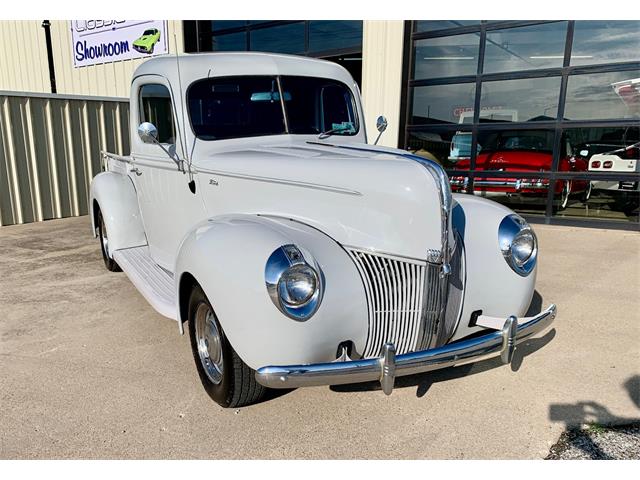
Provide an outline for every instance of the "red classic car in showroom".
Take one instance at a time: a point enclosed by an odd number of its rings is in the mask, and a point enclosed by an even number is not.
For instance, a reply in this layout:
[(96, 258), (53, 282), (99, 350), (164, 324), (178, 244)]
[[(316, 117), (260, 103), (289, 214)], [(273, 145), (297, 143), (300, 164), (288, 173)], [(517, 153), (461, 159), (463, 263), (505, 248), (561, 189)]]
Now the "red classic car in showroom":
[[(545, 202), (549, 186), (549, 178), (519, 178), (518, 173), (547, 172), (551, 170), (554, 133), (545, 131), (501, 131), (490, 133), (483, 138), (479, 138), (479, 152), (476, 159), (476, 172), (487, 171), (487, 175), (476, 176), (474, 183), (474, 194), (487, 197), (504, 196), (511, 197), (523, 201)], [(585, 180), (564, 180), (556, 182), (554, 189), (557, 206), (561, 209), (566, 208), (570, 195), (580, 194), (583, 201), (589, 200), (591, 192), (591, 183)], [(561, 172), (576, 172), (587, 171), (588, 161), (574, 154), (570, 143), (563, 137), (561, 156), (558, 169)], [(469, 186), (469, 177), (462, 175), (454, 175), (449, 178), (453, 192), (465, 193)], [(462, 159), (454, 164), (453, 170), (470, 170), (470, 159)], [(514, 177), (493, 177), (490, 172), (514, 172)]]

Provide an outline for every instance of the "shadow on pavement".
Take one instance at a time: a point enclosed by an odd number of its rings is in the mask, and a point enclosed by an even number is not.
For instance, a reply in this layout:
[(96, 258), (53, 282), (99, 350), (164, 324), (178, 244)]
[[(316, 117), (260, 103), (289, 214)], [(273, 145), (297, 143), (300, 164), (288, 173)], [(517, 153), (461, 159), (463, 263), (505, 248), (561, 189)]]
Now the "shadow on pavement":
[[(607, 407), (596, 402), (588, 401), (571, 404), (551, 404), (549, 410), (549, 417), (551, 421), (564, 423), (566, 431), (573, 432), (578, 430), (584, 425), (591, 425), (597, 428), (604, 426), (629, 425), (640, 421), (640, 415), (634, 418), (620, 417), (610, 412)], [(607, 459), (611, 458), (606, 454), (587, 436), (583, 436), (581, 443), (575, 443), (574, 446), (582, 450), (592, 459)], [(634, 403), (640, 410), (640, 375), (634, 375), (625, 381), (623, 385)]]

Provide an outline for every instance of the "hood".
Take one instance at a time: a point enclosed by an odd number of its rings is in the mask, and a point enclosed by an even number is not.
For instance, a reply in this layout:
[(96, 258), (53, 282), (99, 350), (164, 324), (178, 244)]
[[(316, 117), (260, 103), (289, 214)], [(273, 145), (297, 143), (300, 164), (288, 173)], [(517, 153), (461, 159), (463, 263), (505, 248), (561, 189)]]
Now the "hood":
[[(538, 171), (542, 169), (547, 170), (551, 169), (552, 159), (552, 154), (549, 152), (543, 152), (510, 150), (508, 151), (497, 151), (481, 153), (477, 156), (476, 163), (476, 170), (530, 171)], [(455, 168), (461, 170), (468, 170), (470, 167), (470, 160), (465, 159), (460, 161), (455, 164)]]
[(384, 253), (427, 260), (427, 250), (441, 250), (442, 238), (440, 196), (437, 181), (420, 162), (400, 156), (405, 151), (358, 145), (351, 149), (305, 143), (264, 145), (207, 154), (201, 151), (195, 155), (198, 181), (208, 213), (212, 216), (243, 212), (290, 218), (300, 221), (321, 230), (342, 245)]
[(135, 44), (144, 43), (155, 40), (154, 39), (154, 35), (152, 34), (150, 35), (145, 35), (140, 37), (133, 42)]

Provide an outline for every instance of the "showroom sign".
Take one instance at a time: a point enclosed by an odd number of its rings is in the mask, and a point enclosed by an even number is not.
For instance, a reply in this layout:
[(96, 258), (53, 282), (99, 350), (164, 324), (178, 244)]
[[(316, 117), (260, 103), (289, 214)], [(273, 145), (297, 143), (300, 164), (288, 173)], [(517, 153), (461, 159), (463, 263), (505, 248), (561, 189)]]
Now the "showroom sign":
[(166, 22), (161, 20), (142, 20), (138, 21), (122, 20), (72, 20), (71, 25), (74, 66), (79, 67), (145, 57), (168, 53), (168, 45), (166, 31)]

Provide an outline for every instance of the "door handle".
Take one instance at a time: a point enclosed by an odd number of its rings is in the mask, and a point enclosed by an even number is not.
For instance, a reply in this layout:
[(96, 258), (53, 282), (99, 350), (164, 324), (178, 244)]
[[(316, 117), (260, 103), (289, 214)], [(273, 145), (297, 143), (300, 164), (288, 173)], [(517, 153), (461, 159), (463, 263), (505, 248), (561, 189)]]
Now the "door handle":
[(142, 175), (142, 171), (141, 171), (136, 167), (135, 167), (130, 170), (131, 172), (136, 174), (138, 176)]

